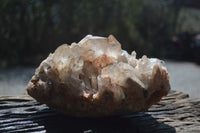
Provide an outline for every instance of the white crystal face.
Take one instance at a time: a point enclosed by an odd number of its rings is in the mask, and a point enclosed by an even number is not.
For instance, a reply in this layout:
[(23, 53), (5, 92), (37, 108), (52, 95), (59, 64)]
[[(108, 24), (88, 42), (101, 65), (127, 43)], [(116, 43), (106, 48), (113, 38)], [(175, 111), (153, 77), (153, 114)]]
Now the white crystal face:
[(40, 66), (36, 72), (36, 75), (41, 73), (41, 72), (45, 73), (46, 77), (51, 80), (55, 80), (50, 78), (55, 78), (49, 70), (53, 70), (57, 75), (57, 81), (70, 87), (81, 90), (80, 93), (84, 93), (85, 96), (87, 96), (92, 92), (94, 96), (92, 97), (97, 97), (99, 93), (98, 91), (106, 89), (110, 89), (113, 87), (118, 88), (115, 86), (127, 87), (127, 80), (130, 79), (136, 83), (143, 88), (149, 88), (154, 77), (156, 69), (166, 69), (162, 62), (159, 59), (153, 58), (148, 59), (145, 55), (140, 59), (136, 59), (136, 54), (134, 50), (131, 55), (127, 52), (121, 49), (120, 43), (111, 35), (108, 38), (89, 35), (88, 35), (78, 43), (73, 43), (70, 45), (65, 44), (58, 47), (54, 53), (49, 55), (47, 59), (42, 62)]

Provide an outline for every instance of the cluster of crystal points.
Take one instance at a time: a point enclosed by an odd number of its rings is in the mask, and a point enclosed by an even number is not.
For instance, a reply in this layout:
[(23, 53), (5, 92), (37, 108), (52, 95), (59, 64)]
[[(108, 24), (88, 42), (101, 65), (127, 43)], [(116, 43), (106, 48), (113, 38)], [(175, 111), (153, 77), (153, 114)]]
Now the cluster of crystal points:
[(35, 74), (30, 81), (27, 87), (28, 94), (35, 98), (37, 100), (48, 105), (56, 110), (63, 112), (70, 115), (79, 116), (98, 117), (96, 116), (114, 115), (136, 113), (141, 111), (145, 111), (153, 104), (157, 103), (163, 96), (167, 94), (170, 89), (169, 76), (165, 66), (164, 67), (163, 62), (158, 59), (153, 58), (149, 59), (145, 56), (138, 60), (134, 51), (129, 55), (126, 51), (122, 50), (119, 42), (111, 35), (107, 38), (88, 35), (78, 43), (73, 43), (70, 45), (65, 44), (58, 47), (54, 53), (49, 55), (40, 65), (36, 70)]

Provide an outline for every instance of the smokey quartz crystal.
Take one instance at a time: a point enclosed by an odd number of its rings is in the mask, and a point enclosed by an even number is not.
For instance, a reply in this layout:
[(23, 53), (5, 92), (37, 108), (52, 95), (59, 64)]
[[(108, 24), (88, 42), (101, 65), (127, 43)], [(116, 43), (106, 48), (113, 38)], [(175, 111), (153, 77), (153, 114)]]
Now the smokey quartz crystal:
[(150, 106), (160, 101), (163, 96), (167, 95), (170, 89), (169, 79), (169, 75), (163, 61), (155, 58), (148, 58), (144, 55), (141, 59), (136, 59), (136, 52), (134, 51), (130, 54), (124, 50), (121, 49), (121, 45), (111, 34), (108, 38), (88, 35), (78, 43), (72, 43), (71, 45), (65, 44), (60, 46), (44, 60), (36, 70), (34, 75), (28, 84), (27, 89), (28, 94), (37, 100), (60, 112), (70, 115), (80, 117), (98, 117), (112, 115), (118, 115), (129, 114), (147, 111)]

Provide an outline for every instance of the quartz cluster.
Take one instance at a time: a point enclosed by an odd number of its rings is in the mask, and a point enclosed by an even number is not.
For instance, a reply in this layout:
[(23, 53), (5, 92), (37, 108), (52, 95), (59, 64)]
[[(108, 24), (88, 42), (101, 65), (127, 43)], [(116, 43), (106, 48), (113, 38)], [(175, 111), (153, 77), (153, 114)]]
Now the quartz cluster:
[(121, 49), (120, 43), (111, 34), (108, 38), (88, 35), (78, 43), (72, 43), (72, 45), (64, 44), (58, 47), (53, 54), (50, 54), (40, 65), (36, 70), (34, 75), (27, 86), (27, 90), (28, 94), (40, 102), (46, 104), (50, 107), (56, 110), (72, 116), (89, 117), (96, 117), (112, 115), (117, 115), (128, 114), (146, 111), (150, 106), (160, 101), (163, 96), (167, 95), (170, 89), (169, 79), (169, 75), (163, 61), (155, 58), (148, 58), (144, 56), (140, 59), (136, 59), (136, 53), (134, 50), (131, 54)]

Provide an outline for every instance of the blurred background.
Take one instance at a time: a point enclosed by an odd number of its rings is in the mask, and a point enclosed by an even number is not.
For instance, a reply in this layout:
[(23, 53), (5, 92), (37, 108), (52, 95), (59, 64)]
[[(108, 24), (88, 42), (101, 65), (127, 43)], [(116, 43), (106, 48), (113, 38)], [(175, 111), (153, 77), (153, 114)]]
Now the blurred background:
[(122, 45), (122, 48), (130, 52), (134, 50), (137, 52), (137, 58), (139, 58), (144, 54), (150, 57), (156, 57), (164, 60), (170, 73), (172, 89), (189, 93), (191, 97), (200, 97), (200, 66), (198, 65), (200, 62), (200, 0), (72, 0), (0, 0), (0, 95), (13, 95), (25, 93), (25, 88), (35, 69), (43, 59), (45, 59), (49, 53), (54, 51), (60, 44), (67, 43), (78, 42), (88, 34), (102, 36), (106, 36), (113, 34)]

